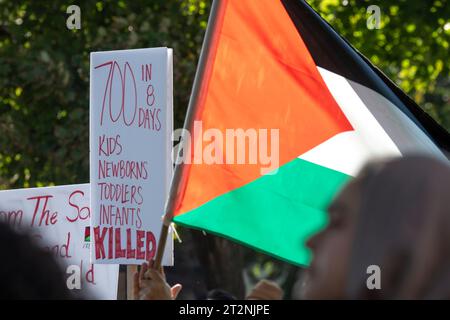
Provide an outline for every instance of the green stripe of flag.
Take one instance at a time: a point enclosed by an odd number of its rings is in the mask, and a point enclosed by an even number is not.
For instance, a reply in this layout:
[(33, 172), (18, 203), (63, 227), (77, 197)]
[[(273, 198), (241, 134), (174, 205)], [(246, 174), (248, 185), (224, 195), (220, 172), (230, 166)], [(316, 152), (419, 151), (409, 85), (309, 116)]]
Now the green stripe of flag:
[(311, 234), (324, 227), (327, 221), (326, 209), (330, 202), (344, 183), (348, 180), (350, 176), (298, 158), (279, 168), (276, 174), (263, 176), (244, 186), (220, 196), (187, 213), (174, 217), (174, 223), (202, 230), (228, 238), (292, 263), (300, 265), (308, 265), (310, 260), (310, 253), (304, 244)]

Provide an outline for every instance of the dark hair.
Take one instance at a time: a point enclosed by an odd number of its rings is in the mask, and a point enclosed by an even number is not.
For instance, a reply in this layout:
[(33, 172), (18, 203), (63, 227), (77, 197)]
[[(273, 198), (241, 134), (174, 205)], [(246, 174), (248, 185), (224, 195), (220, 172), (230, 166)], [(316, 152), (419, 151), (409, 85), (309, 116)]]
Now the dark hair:
[[(358, 211), (356, 227), (351, 256), (347, 290), (349, 298), (366, 299), (450, 299), (450, 167), (447, 162), (423, 156), (410, 156), (381, 163), (369, 164), (356, 179), (360, 189), (360, 206)], [(381, 290), (369, 290), (366, 285), (367, 269), (371, 265), (378, 265), (381, 271)]]
[(68, 299), (72, 297), (66, 285), (64, 275), (62, 270), (51, 253), (42, 249), (36, 245), (29, 234), (21, 233), (16, 232), (4, 223), (0, 223), (0, 254), (1, 258), (0, 275), (0, 299)]
[(226, 291), (221, 289), (213, 289), (208, 292), (206, 299), (209, 300), (236, 300), (236, 298), (232, 295)]

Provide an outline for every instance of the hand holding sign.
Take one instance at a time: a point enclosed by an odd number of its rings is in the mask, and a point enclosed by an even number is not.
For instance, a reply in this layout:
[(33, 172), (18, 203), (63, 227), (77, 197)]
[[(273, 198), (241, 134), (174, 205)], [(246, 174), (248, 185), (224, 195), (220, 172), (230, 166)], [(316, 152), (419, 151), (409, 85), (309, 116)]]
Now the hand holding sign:
[(169, 285), (166, 281), (165, 275), (162, 266), (157, 271), (154, 267), (154, 261), (150, 261), (149, 265), (143, 263), (139, 272), (135, 272), (134, 277), (133, 288), (134, 298), (141, 300), (175, 300), (182, 288), (182, 284), (177, 284), (171, 287)]

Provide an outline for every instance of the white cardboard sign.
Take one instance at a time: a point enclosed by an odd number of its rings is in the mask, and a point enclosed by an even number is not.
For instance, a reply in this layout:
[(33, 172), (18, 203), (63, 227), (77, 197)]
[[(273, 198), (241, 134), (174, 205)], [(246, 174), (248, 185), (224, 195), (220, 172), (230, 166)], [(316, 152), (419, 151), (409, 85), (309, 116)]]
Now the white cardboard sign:
[[(139, 264), (154, 257), (162, 223), (162, 217), (172, 175), (171, 147), (172, 149), (171, 135), (173, 127), (172, 104), (172, 49), (164, 48), (141, 49), (98, 52), (91, 53), (90, 96), (90, 172), (92, 221), (94, 245), (90, 253), (93, 263)], [(173, 242), (170, 234), (163, 260), (163, 265), (173, 265)]]
[(0, 191), (0, 221), (8, 223), (16, 229), (30, 232), (39, 244), (53, 253), (66, 271), (66, 284), (70, 290), (81, 290), (81, 297), (101, 299), (117, 299), (117, 293), (119, 269), (119, 265), (94, 265), (90, 263), (90, 218), (89, 199), (90, 189), (89, 184), (80, 184), (52, 187), (23, 189)]

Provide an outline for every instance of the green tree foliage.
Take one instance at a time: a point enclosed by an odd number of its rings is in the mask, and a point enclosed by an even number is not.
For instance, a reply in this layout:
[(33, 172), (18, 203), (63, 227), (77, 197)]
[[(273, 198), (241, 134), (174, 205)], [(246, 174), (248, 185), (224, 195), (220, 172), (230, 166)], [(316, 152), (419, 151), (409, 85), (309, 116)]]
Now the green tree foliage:
[(28, 187), (88, 182), (89, 178), (89, 54), (93, 51), (164, 46), (174, 48), (174, 84), (175, 126), (182, 126), (204, 34), (206, 28), (210, 3), (198, 0), (170, 1), (164, 0), (140, 1), (76, 1), (81, 10), (81, 30), (68, 30), (66, 25), (68, 1), (0, 1), (0, 188)]
[[(210, 0), (94, 1), (80, 0), (75, 3), (81, 8), (81, 30), (66, 29), (67, 9), (72, 1), (0, 0), (0, 189), (67, 184), (87, 182), (89, 177), (89, 53), (93, 51), (166, 46), (174, 48), (174, 87), (175, 127), (182, 126), (210, 9)], [(450, 6), (447, 0), (307, 0), (333, 27), (396, 82), (444, 127), (450, 130), (450, 84), (448, 51), (450, 40)], [(242, 270), (246, 274), (245, 281), (250, 283), (263, 276), (288, 284), (295, 281), (291, 267), (262, 255), (255, 256), (254, 252), (210, 235), (206, 236), (194, 231), (183, 235), (193, 241), (186, 241), (182, 251), (178, 252), (177, 259), (185, 255), (186, 261), (179, 266), (187, 266), (194, 258), (187, 248), (194, 243), (202, 266), (206, 268), (206, 287), (223, 287), (241, 298), (243, 293)], [(369, 15), (366, 8), (370, 5), (378, 5), (381, 10), (381, 29), (369, 30), (366, 25)], [(195, 275), (189, 267), (185, 274)], [(252, 261), (244, 270), (245, 261)]]
[[(175, 125), (179, 128), (183, 122), (209, 12), (211, 2), (202, 0), (102, 1), (76, 1), (81, 10), (81, 30), (66, 29), (66, 8), (72, 3), (65, 1), (24, 1), (0, 0), (0, 188), (11, 188), (87, 182), (89, 173), (88, 141), (89, 109), (89, 55), (91, 51), (162, 46), (174, 47)], [(450, 129), (450, 82), (448, 56), (450, 37), (450, 6), (447, 0), (414, 1), (410, 0), (308, 0), (327, 19), (333, 27), (396, 82), (444, 127)], [(370, 5), (378, 5), (381, 10), (381, 29), (369, 30), (366, 25), (369, 15), (366, 8)]]
[[(441, 125), (450, 131), (450, 66), (449, 62), (450, 30), (450, 2), (446, 0), (429, 0), (425, 1), (415, 0), (307, 0), (311, 5), (343, 36), (358, 50), (368, 58), (398, 85)], [(367, 21), (374, 13), (367, 10), (370, 5), (377, 5), (380, 9), (380, 29), (368, 29)]]

